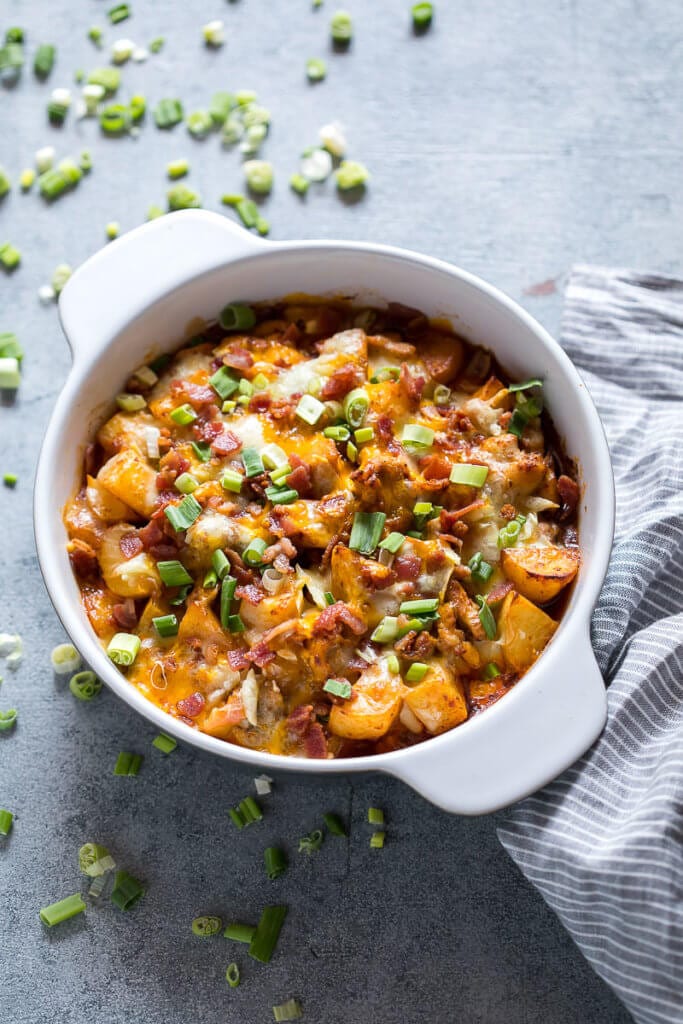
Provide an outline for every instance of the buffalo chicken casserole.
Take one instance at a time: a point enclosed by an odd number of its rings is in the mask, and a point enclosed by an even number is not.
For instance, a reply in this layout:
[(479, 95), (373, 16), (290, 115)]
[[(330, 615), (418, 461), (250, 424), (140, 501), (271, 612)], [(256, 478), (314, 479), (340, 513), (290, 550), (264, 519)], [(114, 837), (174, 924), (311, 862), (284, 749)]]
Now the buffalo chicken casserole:
[(508, 382), (487, 351), (465, 342), (448, 327), (396, 303), (384, 309), (358, 308), (347, 302), (301, 300), (258, 306), (232, 305), (174, 355), (161, 357), (134, 372), (87, 453), (83, 487), (65, 509), (68, 549), (89, 620), (111, 658), (150, 701), (193, 728), (245, 748), (312, 758), (348, 757), (397, 750), (453, 729), (501, 698), (535, 662), (556, 631), (566, 592), (580, 565), (576, 526), (578, 487), (543, 407), (543, 381)]

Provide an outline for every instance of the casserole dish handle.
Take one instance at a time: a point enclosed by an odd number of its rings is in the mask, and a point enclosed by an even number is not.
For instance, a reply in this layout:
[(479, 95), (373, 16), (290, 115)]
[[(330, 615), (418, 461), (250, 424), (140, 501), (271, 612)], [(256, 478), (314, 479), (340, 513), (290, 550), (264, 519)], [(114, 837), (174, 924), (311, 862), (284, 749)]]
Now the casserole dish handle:
[(581, 636), (571, 630), (548, 648), (539, 662), (519, 684), (496, 704), (454, 731), (411, 748), (408, 758), (403, 752), (388, 772), (404, 781), (431, 802), (447, 811), (466, 815), (488, 813), (515, 802), (548, 783), (577, 760), (597, 738), (605, 724), (607, 707), (605, 686), (591, 647), (587, 629), (583, 627)]
[(71, 348), (75, 364), (79, 364), (98, 353), (107, 339), (113, 337), (146, 308), (188, 280), (222, 265), (253, 254), (269, 244), (219, 214), (200, 210), (187, 210), (165, 215), (131, 231), (102, 249), (82, 265), (70, 278), (59, 297), (59, 310), (63, 328)]

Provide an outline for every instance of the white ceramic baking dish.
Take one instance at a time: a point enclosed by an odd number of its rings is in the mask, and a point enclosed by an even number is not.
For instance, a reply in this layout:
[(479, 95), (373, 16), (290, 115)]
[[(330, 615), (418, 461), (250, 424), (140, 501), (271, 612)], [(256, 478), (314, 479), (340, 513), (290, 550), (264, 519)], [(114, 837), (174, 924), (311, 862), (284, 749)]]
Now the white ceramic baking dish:
[[(59, 299), (61, 322), (73, 353), (73, 367), (51, 417), (41, 452), (36, 479), (34, 517), (38, 555), (48, 591), (65, 628), (88, 663), (117, 695), (165, 732), (216, 755), (254, 766), (255, 771), (295, 770), (312, 775), (381, 771), (402, 779), (435, 804), (453, 813), (480, 814), (508, 805), (544, 785), (576, 760), (600, 734), (607, 713), (604, 686), (589, 641), (589, 619), (608, 565), (613, 533), (614, 493), (609, 454), (601, 423), (580, 377), (563, 350), (531, 316), (490, 285), (445, 262), (388, 246), (340, 241), (264, 242), (219, 215), (201, 211), (186, 211), (163, 217), (135, 230), (94, 255), (72, 277)], [(548, 408), (571, 456), (579, 463), (582, 487), (580, 534), (583, 564), (561, 625), (544, 655), (511, 692), (489, 709), (452, 731), (405, 750), (353, 759), (323, 761), (281, 757), (245, 749), (201, 733), (154, 707), (107, 659), (80, 603), (79, 591), (68, 560), (62, 510), (80, 482), (83, 450), (132, 370), (152, 354), (175, 349), (198, 317), (212, 320), (227, 302), (267, 300), (295, 293), (356, 296), (361, 301), (394, 300), (449, 319), (469, 340), (490, 347), (514, 378), (543, 377)]]

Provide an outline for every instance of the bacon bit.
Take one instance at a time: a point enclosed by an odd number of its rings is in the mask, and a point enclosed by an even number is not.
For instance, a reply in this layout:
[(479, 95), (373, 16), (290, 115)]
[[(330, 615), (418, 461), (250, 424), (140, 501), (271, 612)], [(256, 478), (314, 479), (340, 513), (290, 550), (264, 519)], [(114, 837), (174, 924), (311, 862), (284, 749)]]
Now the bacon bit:
[(188, 381), (175, 379), (170, 382), (170, 391), (172, 395), (179, 398), (184, 397), (195, 409), (199, 409), (203, 407), (216, 404), (216, 395), (212, 388), (205, 386), (195, 384)]
[(157, 504), (157, 508), (152, 514), (150, 518), (159, 520), (163, 517), (165, 508), (179, 497), (177, 491), (163, 490), (158, 496), (156, 504)]
[(336, 602), (335, 604), (324, 609), (320, 613), (312, 629), (313, 635), (340, 633), (342, 624), (348, 626), (353, 633), (359, 636), (366, 632), (366, 626), (362, 619), (352, 611), (350, 607), (343, 602)]
[(200, 416), (192, 425), (192, 429), (197, 439), (210, 443), (222, 432), (223, 427), (221, 422), (206, 416)]
[(113, 618), (122, 629), (129, 630), (133, 629), (137, 623), (137, 615), (133, 598), (127, 598), (124, 602), (114, 605), (112, 611)]
[(302, 736), (308, 728), (312, 721), (313, 713), (313, 705), (300, 705), (294, 709), (286, 719), (286, 723), (288, 730), (298, 736)]
[(425, 383), (425, 378), (421, 376), (413, 375), (405, 362), (401, 364), (399, 380), (399, 385), (412, 405), (416, 407), (420, 401)]
[(448, 417), (448, 423), (450, 428), (454, 431), (462, 433), (470, 433), (473, 429), (473, 424), (468, 415), (457, 409), (449, 412)]
[(508, 593), (514, 590), (514, 584), (510, 581), (505, 581), (494, 586), (486, 596), (487, 603), (494, 604), (503, 600)]
[(515, 506), (510, 503), (506, 503), (501, 507), (500, 512), (501, 517), (507, 520), (511, 520), (515, 518), (516, 514)]
[(292, 417), (301, 394), (297, 393), (288, 399), (277, 399), (269, 406), (269, 413), (275, 420), (283, 420)]
[(239, 370), (245, 370), (251, 368), (254, 364), (254, 359), (250, 352), (241, 346), (233, 344), (223, 356), (222, 361), (225, 366)]
[(238, 586), (235, 591), (235, 598), (246, 600), (249, 605), (256, 606), (265, 598), (265, 592), (255, 584), (249, 583), (249, 584)]
[(197, 717), (203, 709), (205, 704), (205, 698), (200, 692), (196, 692), (187, 697), (177, 702), (176, 707), (180, 714), (188, 718), (193, 719)]
[(385, 589), (394, 583), (396, 579), (396, 575), (391, 567), (381, 565), (379, 562), (368, 559), (364, 559), (360, 565), (360, 577), (365, 587), (371, 590), (381, 590)]
[(433, 654), (435, 646), (435, 642), (431, 635), (425, 631), (410, 631), (394, 645), (395, 649), (400, 655), (408, 660), (415, 661), (423, 661), (428, 659)]
[(477, 500), (459, 509), (453, 510), (443, 510), (440, 514), (440, 525), (442, 530), (447, 533), (453, 532), (455, 524), (466, 515), (486, 505), (485, 499), (477, 499)]
[(98, 571), (98, 563), (96, 554), (93, 548), (85, 541), (76, 538), (68, 545), (68, 554), (74, 572), (81, 578), (89, 578), (97, 575)]
[(174, 559), (177, 555), (178, 549), (174, 543), (161, 543), (152, 546), (148, 549), (150, 554), (157, 560), (167, 560)]
[(354, 388), (364, 382), (365, 376), (360, 366), (348, 364), (335, 370), (322, 387), (319, 396), (320, 400), (339, 400)]
[(311, 471), (309, 467), (300, 457), (292, 453), (289, 457), (289, 462), (293, 469), (286, 479), (287, 486), (296, 490), (302, 498), (309, 495), (312, 487)]
[(225, 548), (225, 553), (230, 562), (231, 568), (231, 572), (236, 578), (240, 586), (254, 585), (260, 588), (260, 578), (257, 572), (247, 567), (238, 553), (231, 548)]
[(264, 391), (253, 394), (248, 404), (249, 410), (256, 413), (263, 413), (270, 407), (272, 400), (271, 395)]
[(409, 554), (398, 555), (395, 559), (392, 566), (398, 579), (404, 581), (411, 580), (415, 580), (419, 577), (422, 565), (422, 560), (418, 556)]
[(156, 483), (159, 490), (163, 490), (171, 488), (177, 477), (190, 468), (190, 462), (174, 449), (163, 456), (159, 463), (160, 471), (157, 475), (156, 479)]
[(125, 559), (130, 559), (139, 554), (143, 549), (143, 544), (141, 539), (133, 532), (121, 535), (119, 542), (119, 547)]
[(288, 538), (284, 537), (279, 540), (274, 544), (266, 548), (262, 556), (262, 563), (267, 564), (273, 563), (278, 570), (282, 572), (288, 572), (292, 570), (288, 559), (295, 558), (298, 553), (296, 548)]
[(212, 451), (216, 454), (223, 456), (230, 455), (238, 451), (242, 448), (242, 442), (234, 433), (224, 428), (211, 442)]
[(502, 429), (505, 430), (507, 429), (512, 419), (513, 413), (510, 411), (504, 411), (499, 418), (499, 424)]
[(265, 641), (261, 640), (256, 644), (247, 652), (246, 657), (259, 668), (263, 668), (277, 657), (274, 652), (270, 649)]
[(284, 332), (283, 337), (284, 341), (296, 344), (302, 339), (302, 333), (296, 323), (292, 322), (288, 326)]
[(138, 536), (144, 548), (148, 550), (153, 546), (162, 542), (165, 536), (157, 522), (152, 520), (138, 531)]
[(449, 460), (444, 456), (436, 453), (432, 453), (422, 457), (418, 464), (423, 475), (426, 480), (441, 480), (449, 478), (452, 466)]
[(557, 480), (558, 491), (562, 501), (562, 506), (560, 514), (560, 519), (567, 519), (575, 513), (580, 496), (579, 488), (575, 481), (563, 473)]
[(383, 415), (378, 418), (375, 425), (378, 437), (378, 438), (386, 443), (393, 439), (394, 422), (389, 416)]
[(309, 758), (318, 759), (326, 758), (328, 751), (327, 739), (320, 722), (313, 722), (310, 726), (304, 737), (303, 743), (305, 752)]
[(250, 662), (246, 652), (240, 648), (233, 650), (229, 650), (227, 653), (227, 657), (230, 668), (236, 671), (241, 671), (247, 668)]

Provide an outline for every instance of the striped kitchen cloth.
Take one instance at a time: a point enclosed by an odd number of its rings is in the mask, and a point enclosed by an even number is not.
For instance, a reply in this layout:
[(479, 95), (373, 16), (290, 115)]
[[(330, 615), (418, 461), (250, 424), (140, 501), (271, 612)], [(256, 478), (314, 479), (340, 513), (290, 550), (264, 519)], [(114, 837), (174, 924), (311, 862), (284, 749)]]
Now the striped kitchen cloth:
[(582, 373), (603, 420), (613, 460), (617, 499), (616, 539), (608, 574), (592, 620), (592, 642), (609, 690), (607, 727), (590, 751), (551, 785), (510, 809), (498, 833), (505, 848), (559, 916), (594, 969), (613, 988), (639, 1024), (682, 1024), (683, 1010), (683, 280), (579, 265), (572, 271), (566, 294), (561, 343)]

